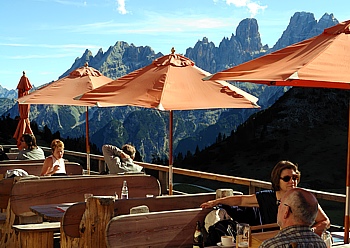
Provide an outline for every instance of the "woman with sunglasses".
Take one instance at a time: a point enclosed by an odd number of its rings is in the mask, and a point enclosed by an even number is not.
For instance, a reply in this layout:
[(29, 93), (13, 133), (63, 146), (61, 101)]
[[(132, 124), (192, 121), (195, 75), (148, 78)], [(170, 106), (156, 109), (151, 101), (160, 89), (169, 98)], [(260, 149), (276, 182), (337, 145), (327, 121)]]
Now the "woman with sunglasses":
[[(263, 190), (250, 195), (240, 195), (230, 196), (206, 202), (200, 205), (203, 208), (211, 208), (220, 204), (232, 206), (259, 207), (261, 216), (262, 224), (277, 223), (277, 218), (278, 206), (276, 204), (289, 189), (296, 188), (300, 178), (301, 174), (296, 165), (289, 161), (281, 161), (276, 164), (271, 173), (272, 190)], [(319, 205), (317, 216), (314, 224), (311, 229), (318, 234), (321, 235), (325, 229), (329, 228), (330, 224), (329, 218), (327, 216)]]

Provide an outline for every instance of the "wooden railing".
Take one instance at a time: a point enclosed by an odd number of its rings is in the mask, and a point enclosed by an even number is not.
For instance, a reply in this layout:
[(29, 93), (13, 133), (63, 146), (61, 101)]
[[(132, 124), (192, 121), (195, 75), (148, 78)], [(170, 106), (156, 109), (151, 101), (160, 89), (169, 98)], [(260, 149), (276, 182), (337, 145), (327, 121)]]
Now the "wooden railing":
[[(259, 189), (271, 189), (271, 183), (263, 181), (252, 179), (238, 177), (205, 172), (203, 172), (185, 169), (173, 167), (173, 173), (175, 174), (199, 178), (222, 182), (245, 186), (247, 186), (249, 190), (249, 193), (255, 193), (259, 187)], [(159, 175), (158, 178), (161, 184), (163, 194), (167, 194), (167, 190), (168, 180), (167, 178), (168, 166), (147, 163), (139, 162), (135, 162), (145, 168), (153, 170), (158, 171)], [(318, 199), (320, 199), (337, 202), (345, 203), (346, 199), (346, 194), (341, 194), (333, 193), (308, 189), (310, 191), (314, 193)], [(99, 161), (99, 171), (105, 170), (105, 165), (103, 156), (101, 155), (90, 154), (90, 159)], [(86, 158), (87, 154), (86, 153), (67, 150), (65, 150), (65, 154), (77, 157)], [(47, 147), (41, 147), (45, 151), (50, 153), (51, 149)], [(10, 148), (15, 146), (3, 145), (4, 148)]]

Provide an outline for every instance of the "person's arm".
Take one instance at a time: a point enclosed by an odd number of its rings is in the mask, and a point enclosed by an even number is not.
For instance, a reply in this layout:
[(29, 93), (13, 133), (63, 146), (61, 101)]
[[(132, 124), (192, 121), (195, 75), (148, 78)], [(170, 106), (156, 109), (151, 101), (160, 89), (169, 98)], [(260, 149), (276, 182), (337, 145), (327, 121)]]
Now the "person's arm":
[(120, 157), (122, 152), (122, 150), (115, 146), (106, 144), (102, 146), (102, 151), (105, 158), (107, 157), (114, 158), (116, 156)]
[[(53, 164), (53, 162), (52, 157), (49, 157), (45, 159), (44, 162), (41, 172), (40, 176), (50, 175), (48, 173)], [(51, 174), (53, 174), (52, 172)]]
[(258, 202), (255, 194), (251, 194), (253, 195), (238, 195), (225, 197), (214, 200), (209, 201), (204, 203), (202, 203), (200, 207), (205, 208), (211, 208), (215, 206), (220, 204), (232, 206), (240, 206), (255, 207), (259, 207)]
[(315, 221), (314, 225), (312, 227), (313, 231), (319, 235), (321, 236), (322, 232), (330, 227), (330, 221), (328, 217), (321, 207), (322, 206), (318, 205), (318, 212)]
[(110, 174), (116, 174), (121, 172), (125, 172), (121, 169), (121, 158), (120, 156), (122, 152), (122, 150), (115, 146), (106, 144), (102, 146), (102, 150), (104, 158), (104, 160), (109, 168)]

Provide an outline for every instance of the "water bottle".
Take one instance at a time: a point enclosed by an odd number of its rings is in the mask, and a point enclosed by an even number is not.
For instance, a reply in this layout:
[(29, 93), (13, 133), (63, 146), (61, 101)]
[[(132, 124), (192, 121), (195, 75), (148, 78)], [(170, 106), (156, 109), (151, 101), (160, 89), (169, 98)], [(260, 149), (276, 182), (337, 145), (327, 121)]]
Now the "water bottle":
[(203, 234), (201, 230), (201, 226), (200, 221), (197, 221), (193, 239), (193, 248), (203, 248), (204, 246), (204, 238)]
[(127, 182), (125, 181), (124, 180), (121, 192), (121, 199), (128, 199), (128, 191)]

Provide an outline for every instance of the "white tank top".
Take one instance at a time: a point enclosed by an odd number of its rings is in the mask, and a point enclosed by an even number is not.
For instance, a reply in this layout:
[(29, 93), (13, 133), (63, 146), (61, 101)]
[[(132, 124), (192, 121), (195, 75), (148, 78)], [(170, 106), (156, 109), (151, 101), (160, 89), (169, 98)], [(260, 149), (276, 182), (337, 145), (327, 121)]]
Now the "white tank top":
[(52, 157), (53, 164), (52, 169), (50, 172), (54, 171), (53, 170), (53, 168), (55, 165), (59, 165), (59, 170), (54, 173), (66, 173), (65, 165), (64, 160), (63, 158), (59, 159), (57, 159), (52, 155), (48, 156), (51, 157)]

